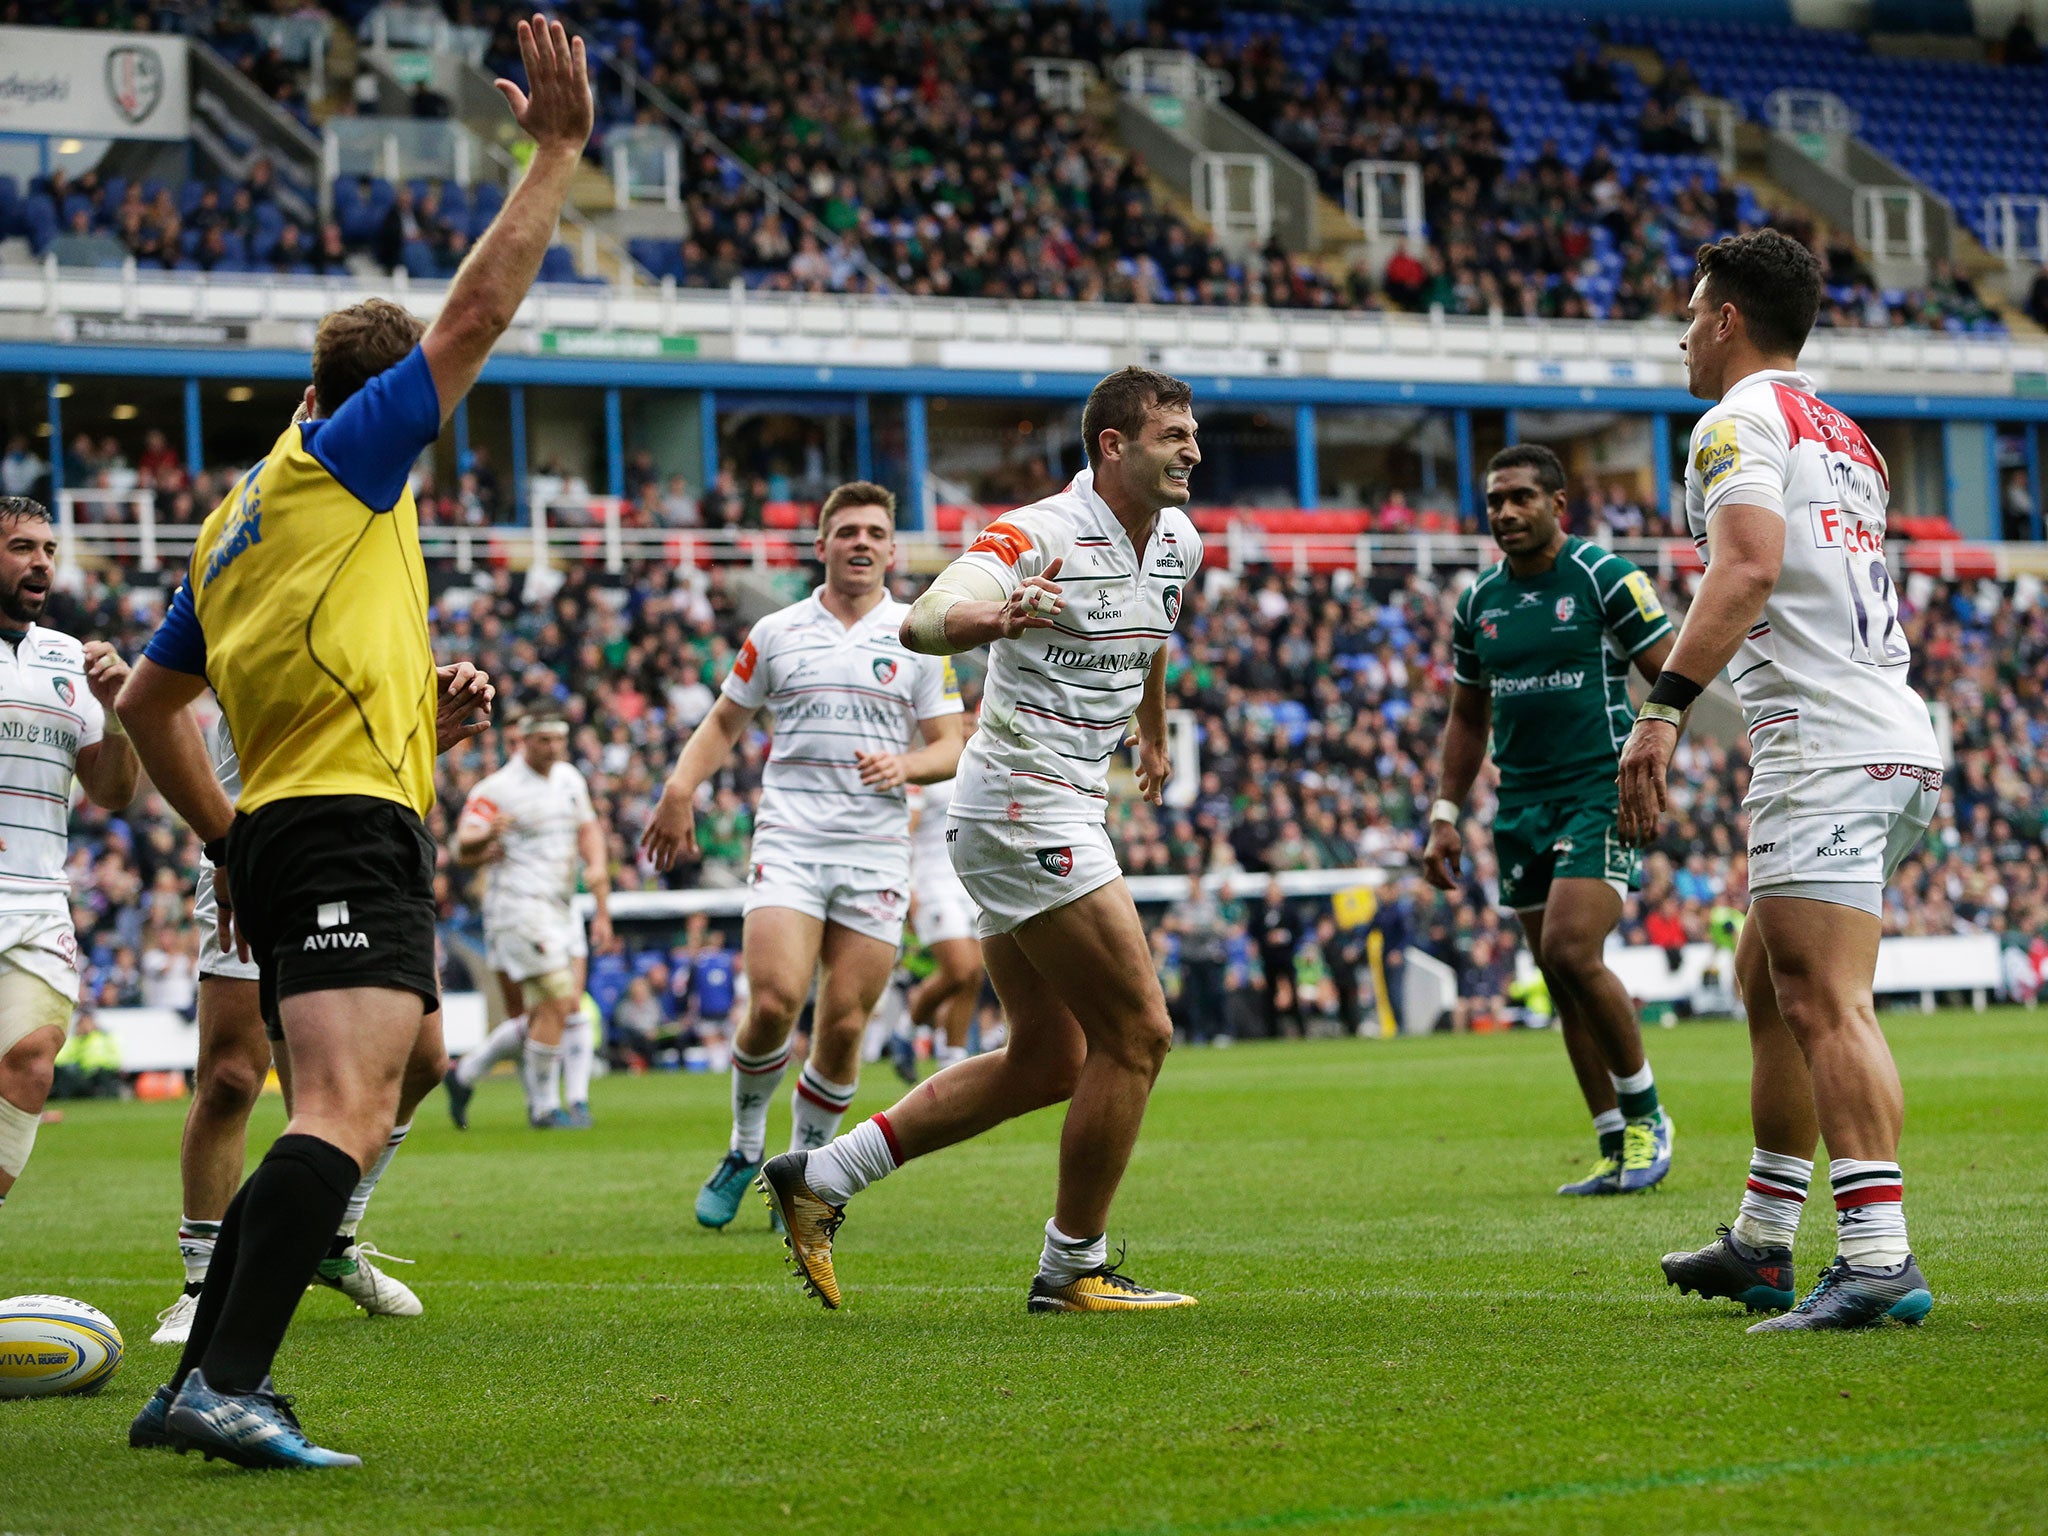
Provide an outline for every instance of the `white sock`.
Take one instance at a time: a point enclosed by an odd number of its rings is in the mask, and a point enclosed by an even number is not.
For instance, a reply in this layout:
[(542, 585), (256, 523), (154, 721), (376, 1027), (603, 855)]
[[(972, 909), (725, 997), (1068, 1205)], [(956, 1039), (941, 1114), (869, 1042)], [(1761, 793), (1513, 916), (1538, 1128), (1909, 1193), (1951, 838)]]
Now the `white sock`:
[(1618, 1108), (1602, 1112), (1592, 1118), (1596, 1134), (1602, 1136), (1621, 1133), (1626, 1129), (1626, 1119)]
[(856, 1194), (901, 1166), (885, 1115), (877, 1115), (811, 1153), (805, 1165), (805, 1181), (812, 1191), (833, 1204), (843, 1206)]
[(1626, 1077), (1608, 1074), (1619, 1101), (1618, 1107), (1626, 1119), (1646, 1119), (1656, 1115), (1660, 1108), (1655, 1090), (1654, 1073), (1646, 1059), (1644, 1065), (1635, 1073)]
[(966, 1046), (954, 1046), (941, 1041), (934, 1044), (933, 1057), (941, 1069), (961, 1061), (969, 1059), (970, 1053)]
[(529, 1038), (525, 1044), (522, 1059), (522, 1079), (526, 1092), (530, 1118), (542, 1118), (560, 1109), (560, 1065), (562, 1052), (560, 1045), (546, 1045)]
[(207, 1276), (220, 1228), (220, 1221), (203, 1221), (181, 1216), (178, 1234), (178, 1244), (188, 1286), (202, 1284)]
[(1048, 1220), (1038, 1274), (1052, 1286), (1064, 1286), (1083, 1274), (1103, 1267), (1106, 1263), (1106, 1233), (1087, 1238), (1073, 1238), (1062, 1232), (1052, 1220)]
[(1753, 1148), (1746, 1185), (1737, 1217), (1731, 1228), (1731, 1234), (1752, 1249), (1792, 1246), (1814, 1168), (1813, 1161)]
[(768, 1146), (768, 1106), (782, 1082), (782, 1073), (789, 1071), (789, 1045), (787, 1040), (762, 1056), (750, 1056), (735, 1045), (732, 1055), (732, 1149), (751, 1163), (758, 1163)]
[(857, 1089), (857, 1081), (841, 1084), (825, 1079), (807, 1061), (792, 1095), (793, 1122), (790, 1151), (822, 1148), (837, 1135), (845, 1113)]
[(1903, 1209), (1903, 1174), (1895, 1162), (1835, 1159), (1830, 1162), (1830, 1179), (1837, 1207), (1838, 1251), (1854, 1267), (1870, 1269), (1891, 1269), (1905, 1262), (1911, 1255)]
[(348, 1200), (338, 1234), (352, 1238), (376, 1187), (411, 1130), (411, 1122), (393, 1128), (381, 1155), (363, 1176)]
[(518, 1056), (526, 1037), (526, 1016), (522, 1014), (505, 1020), (494, 1028), (483, 1044), (463, 1057), (455, 1069), (456, 1078), (463, 1086), (474, 1088), (497, 1062)]
[(563, 1092), (570, 1105), (587, 1105), (595, 1058), (594, 1031), (588, 1019), (575, 1014), (568, 1023), (563, 1034)]

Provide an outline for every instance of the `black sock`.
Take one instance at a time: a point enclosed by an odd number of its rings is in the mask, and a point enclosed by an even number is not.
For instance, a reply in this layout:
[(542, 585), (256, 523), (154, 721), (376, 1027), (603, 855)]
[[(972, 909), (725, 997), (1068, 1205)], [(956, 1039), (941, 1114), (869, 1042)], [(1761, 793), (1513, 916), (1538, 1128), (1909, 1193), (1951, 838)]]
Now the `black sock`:
[(180, 1389), (188, 1373), (200, 1364), (218, 1322), (225, 1293), (232, 1279), (237, 1263), (242, 1213), (248, 1188), (246, 1181), (230, 1203), (218, 1227), (206, 1281), (202, 1283), (199, 1302), (185, 1348), (170, 1383), (174, 1391)]
[[(234, 1273), (223, 1296), (218, 1319), (201, 1362), (209, 1386), (223, 1392), (251, 1392), (267, 1376), (292, 1316), (339, 1223), (363, 1171), (352, 1156), (320, 1138), (302, 1134), (281, 1135), (244, 1188), (243, 1235)], [(201, 1311), (213, 1294), (211, 1272)]]
[(355, 1240), (352, 1236), (336, 1232), (323, 1256), (325, 1260), (341, 1259)]

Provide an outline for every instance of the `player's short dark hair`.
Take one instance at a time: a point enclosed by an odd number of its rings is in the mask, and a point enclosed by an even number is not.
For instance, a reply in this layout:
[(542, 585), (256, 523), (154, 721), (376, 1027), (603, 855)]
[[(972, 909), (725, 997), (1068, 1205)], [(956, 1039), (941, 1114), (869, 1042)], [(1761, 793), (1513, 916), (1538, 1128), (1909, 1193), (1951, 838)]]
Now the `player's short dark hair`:
[(1566, 488), (1566, 472), (1556, 453), (1547, 446), (1536, 443), (1519, 443), (1505, 448), (1494, 454), (1486, 466), (1488, 476), (1498, 471), (1526, 466), (1534, 471), (1540, 488), (1547, 495), (1555, 495)]
[(1093, 467), (1100, 463), (1100, 438), (1102, 431), (1114, 429), (1130, 438), (1140, 434), (1150, 411), (1190, 408), (1193, 390), (1185, 382), (1166, 374), (1129, 365), (1103, 378), (1091, 392), (1083, 411), (1082, 430), (1089, 464)]
[(401, 306), (379, 297), (331, 313), (320, 322), (313, 345), (312, 374), (318, 414), (328, 417), (373, 377), (400, 363), (420, 341), (425, 329), (424, 323)]
[(9, 524), (25, 520), (53, 521), (49, 509), (42, 503), (30, 497), (22, 496), (0, 496), (0, 524)]
[(840, 484), (828, 494), (820, 508), (818, 519), (818, 531), (821, 537), (834, 513), (849, 507), (878, 507), (888, 514), (893, 522), (896, 506), (896, 497), (890, 490), (874, 482), (857, 480)]
[(1772, 228), (1762, 228), (1701, 245), (1696, 252), (1696, 279), (1707, 280), (1707, 294), (1714, 303), (1732, 303), (1743, 317), (1751, 339), (1763, 352), (1798, 355), (1818, 316), (1822, 287), (1820, 261), (1805, 245)]

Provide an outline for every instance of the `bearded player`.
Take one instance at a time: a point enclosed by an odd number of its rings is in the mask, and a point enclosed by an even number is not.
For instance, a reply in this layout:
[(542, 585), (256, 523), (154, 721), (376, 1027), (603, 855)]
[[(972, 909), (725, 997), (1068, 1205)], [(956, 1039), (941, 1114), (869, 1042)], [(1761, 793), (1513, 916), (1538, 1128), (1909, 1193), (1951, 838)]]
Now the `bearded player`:
[(1616, 767), (1633, 715), (1626, 684), (1631, 663), (1653, 682), (1671, 651), (1671, 624), (1649, 579), (1629, 561), (1564, 532), (1565, 470), (1551, 449), (1531, 444), (1505, 448), (1488, 465), (1485, 496), (1491, 532), (1505, 555), (1462, 594), (1453, 619), (1453, 688), (1424, 864), (1425, 877), (1440, 889), (1455, 890), (1462, 847), (1461, 810), (1489, 750), (1499, 774), (1498, 805), (1492, 828), (1502, 904), (1517, 914), (1557, 1008), (1563, 1039), (1599, 1142), (1598, 1159), (1586, 1178), (1561, 1186), (1560, 1195), (1587, 1196), (1640, 1192), (1660, 1183), (1671, 1165), (1673, 1131), (1645, 1056), (1633, 999), (1602, 958), (1606, 940), (1621, 919), (1625, 894), (1638, 884), (1638, 856), (1616, 833)]
[(111, 709), (129, 668), (105, 641), (84, 643), (40, 624), (54, 579), (58, 544), (48, 510), (25, 496), (0, 499), (0, 732), (9, 744), (0, 762), (0, 783), (9, 807), (0, 823), (0, 1206), (26, 1167), (79, 993), (76, 938), (70, 912), (68, 823), (74, 775), (92, 802), (109, 811), (122, 810), (134, 797), (140, 764)]
[(1129, 367), (1098, 383), (1082, 414), (1089, 464), (1063, 492), (1000, 517), (932, 584), (903, 621), (904, 644), (932, 655), (991, 647), (979, 727), (962, 759), (946, 834), (954, 868), (977, 908), (987, 970), (1009, 1019), (1005, 1048), (952, 1065), (823, 1150), (782, 1155), (764, 1166), (760, 1185), (785, 1225), (792, 1258), (805, 1285), (830, 1309), (841, 1302), (831, 1246), (851, 1198), (907, 1161), (975, 1136), (1015, 1116), (1067, 1100), (1055, 1206), (1026, 1303), (1031, 1312), (1147, 1310), (1192, 1305), (1192, 1296), (1140, 1286), (1107, 1260), (1106, 1221), (1173, 1032), (1141, 922), (1105, 829), (1108, 764), (1128, 739), (1138, 747), (1140, 792), (1158, 804), (1168, 774), (1164, 651), (1202, 557), (1200, 538), (1182, 509), (1199, 455), (1189, 387), (1164, 375)]
[[(608, 855), (605, 836), (582, 773), (567, 760), (568, 722), (557, 714), (535, 714), (523, 720), (519, 748), (504, 766), (473, 787), (458, 823), (453, 847), (458, 864), (487, 871), (483, 913), (487, 952), (511, 1016), (493, 1031), (492, 1041), (465, 1057), (447, 1076), (449, 1107), (459, 1130), (467, 1127), (467, 1106), (477, 1083), (494, 1062), (503, 1037), (523, 1039), (521, 1072), (530, 1123), (536, 1129), (589, 1127), (588, 1090), (595, 1046), (592, 1027), (582, 1014), (581, 922), (571, 908), (579, 863), (596, 905), (591, 934), (600, 948), (610, 942)], [(569, 1105), (562, 1105), (566, 1071)]]
[[(266, 1029), (259, 1002), (258, 967), (220, 939), (212, 866), (200, 876), (193, 914), (201, 933), (197, 1011), (198, 1049), (193, 1091), (179, 1151), (183, 1207), (176, 1239), (186, 1278), (180, 1297), (160, 1315), (152, 1344), (186, 1345), (226, 1212), (242, 1176), (248, 1120), (271, 1067), (276, 1066), (289, 1111), (292, 1096), (289, 1056)], [(406, 1070), (398, 1119), (381, 1154), (359, 1181), (315, 1280), (349, 1297), (369, 1316), (419, 1316), (423, 1307), (412, 1289), (381, 1270), (375, 1258), (394, 1259), (356, 1236), (372, 1195), (409, 1133), (417, 1105), (438, 1081), (444, 1057), (438, 1029), (424, 1031)], [(173, 806), (194, 828), (225, 828), (232, 823), (234, 799), (241, 793), (240, 761), (223, 715), (206, 735), (218, 793), (195, 807)], [(180, 732), (198, 728), (188, 711), (168, 722)], [(137, 732), (147, 750), (156, 727), (138, 720)]]
[(1695, 426), (1687, 472), (1687, 519), (1708, 565), (1670, 659), (1639, 716), (1620, 765), (1621, 830), (1639, 844), (1654, 839), (1665, 807), (1667, 770), (1691, 702), (1726, 667), (1752, 742), (1747, 797), (1750, 907), (1735, 959), (1751, 1037), (1754, 1149), (1736, 1221), (1703, 1249), (1664, 1257), (1665, 1278), (1682, 1289), (1771, 1311), (1794, 1304), (1793, 1240), (1822, 1137), (1830, 1153), (1838, 1254), (1794, 1310), (1756, 1324), (1750, 1331), (1858, 1329), (1925, 1318), (1933, 1299), (1909, 1246), (1898, 1155), (1904, 1095), (1872, 1001), (1885, 882), (1921, 839), (1938, 805), (1943, 763), (1926, 705), (1909, 684), (1910, 655), (1884, 550), (1889, 487), (1887, 466), (1856, 423), (1821, 401), (1796, 365), (1821, 303), (1820, 263), (1800, 244), (1769, 228), (1701, 246), (1683, 348), (1692, 395), (1716, 402)]
[(659, 869), (697, 855), (693, 808), (698, 790), (722, 765), (757, 711), (768, 711), (773, 731), (755, 823), (742, 934), (742, 960), (751, 993), (747, 1014), (732, 1041), (732, 1130), (728, 1150), (697, 1195), (695, 1218), (708, 1229), (728, 1226), (764, 1155), (768, 1105), (788, 1066), (790, 1032), (817, 982), (810, 1051), (792, 1096), (792, 1149), (820, 1147), (831, 1140), (856, 1089), (862, 1034), (892, 972), (908, 905), (909, 821), (906, 786), (951, 779), (961, 753), (961, 706), (950, 660), (906, 650), (897, 635), (908, 609), (885, 589), (894, 550), (894, 496), (881, 486), (855, 481), (836, 488), (821, 506), (815, 547), (826, 581), (806, 599), (760, 619), (750, 633), (712, 710), (687, 743), (641, 840)]

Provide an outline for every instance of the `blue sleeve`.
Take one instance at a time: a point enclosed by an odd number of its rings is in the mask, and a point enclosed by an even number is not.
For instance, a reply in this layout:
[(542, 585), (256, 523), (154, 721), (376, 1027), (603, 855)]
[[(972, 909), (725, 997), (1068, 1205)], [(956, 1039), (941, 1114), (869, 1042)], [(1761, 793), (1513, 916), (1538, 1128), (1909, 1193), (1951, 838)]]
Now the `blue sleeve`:
[(441, 414), (438, 393), (422, 350), (416, 346), (401, 362), (370, 380), (329, 418), (303, 424), (301, 433), (308, 450), (347, 490), (375, 512), (389, 511), (401, 498), (414, 460), (440, 434)]
[(188, 584), (181, 583), (167, 608), (164, 619), (145, 648), (144, 655), (158, 666), (190, 675), (205, 676), (207, 655), (205, 639), (193, 607)]

